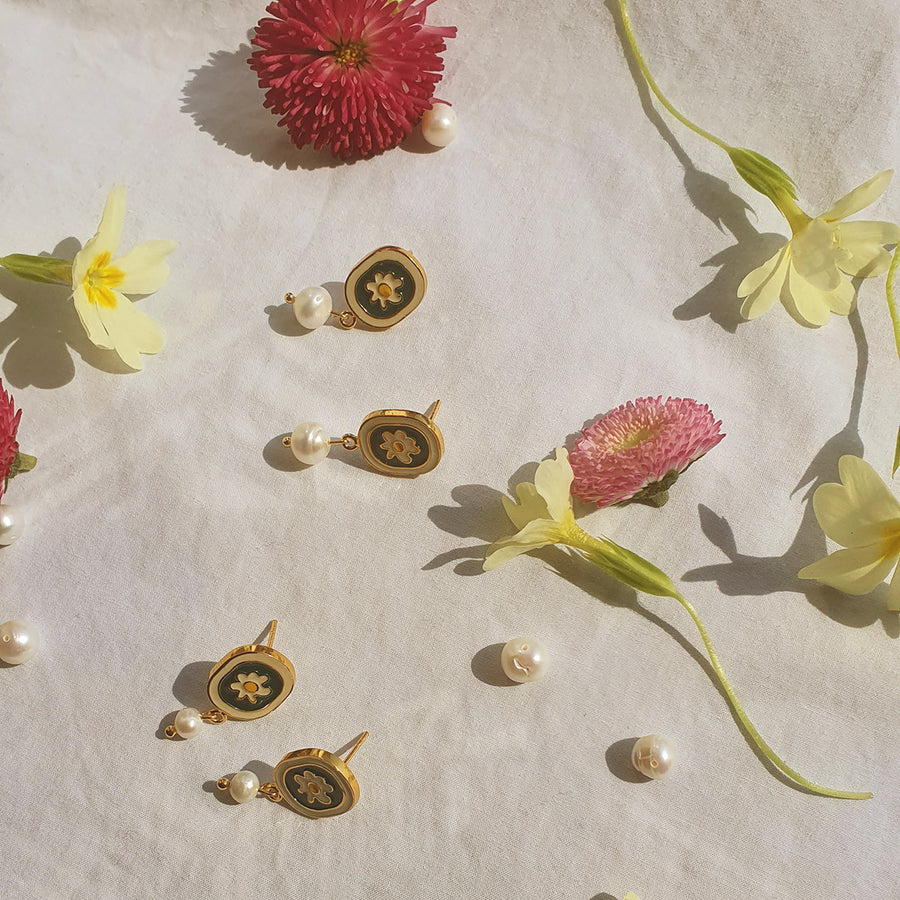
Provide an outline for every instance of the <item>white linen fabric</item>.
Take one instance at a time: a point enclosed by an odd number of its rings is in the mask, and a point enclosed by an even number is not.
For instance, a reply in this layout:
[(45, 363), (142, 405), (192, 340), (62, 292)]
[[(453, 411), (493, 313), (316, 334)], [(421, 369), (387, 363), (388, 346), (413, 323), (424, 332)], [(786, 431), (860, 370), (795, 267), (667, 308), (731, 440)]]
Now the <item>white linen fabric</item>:
[[(94, 232), (109, 187), (129, 188), (123, 250), (153, 237), (178, 240), (168, 284), (139, 305), (167, 331), (167, 347), (133, 375), (86, 343), (65, 289), (20, 282), (0, 270), (2, 378), (23, 410), (20, 446), (39, 457), (38, 469), (11, 482), (5, 499), (29, 512), (26, 536), (0, 554), (0, 621), (23, 616), (39, 625), (44, 647), (26, 666), (0, 668), (0, 854), (5, 898), (539, 898), (667, 900), (900, 897), (895, 828), (900, 812), (898, 615), (885, 612), (884, 590), (856, 599), (798, 580), (795, 572), (827, 551), (809, 501), (814, 486), (835, 479), (841, 453), (860, 453), (888, 478), (896, 430), (898, 370), (881, 277), (861, 284), (858, 312), (815, 331), (797, 326), (779, 305), (757, 322), (740, 324), (735, 286), (788, 233), (779, 213), (738, 179), (724, 154), (660, 113), (638, 80), (610, 3), (441, 0), (428, 9), (430, 23), (459, 26), (437, 94), (457, 109), (461, 134), (449, 148), (429, 153), (416, 139), (373, 160), (344, 164), (288, 143), (247, 66), (248, 31), (265, 10), (250, 1), (0, 0), (0, 252), (71, 254)], [(764, 152), (796, 177), (803, 207), (814, 213), (899, 158), (896, 0), (807, 0), (778, 5), (755, 0), (633, 1), (632, 22), (659, 82), (685, 113), (728, 141)], [(479, 571), (486, 544), (511, 531), (498, 497), (592, 418), (638, 395), (692, 396), (721, 418), (728, 438), (681, 478), (665, 508), (630, 507), (585, 515), (586, 530), (606, 534), (667, 570), (704, 617), (733, 685), (762, 734), (799, 771), (831, 787), (875, 791), (866, 803), (815, 798), (772, 776), (735, 724), (688, 618), (674, 601), (639, 596), (552, 548), (485, 575)], [(361, 257), (384, 243), (407, 247), (428, 271), (428, 295), (413, 315), (386, 333), (325, 327), (304, 335), (280, 298), (285, 290), (340, 282)], [(380, 477), (341, 449), (309, 471), (295, 465), (279, 439), (307, 419), (340, 436), (378, 407), (424, 409), (438, 397), (447, 455), (435, 472), (412, 481)], [(276, 647), (293, 659), (299, 682), (284, 706), (262, 721), (209, 727), (193, 742), (165, 741), (161, 731), (182, 705), (208, 707), (204, 687), (211, 662), (257, 637), (271, 617), (280, 621)], [(346, 816), (311, 822), (261, 798), (241, 807), (221, 801), (214, 780), (247, 766), (265, 777), (284, 754), (303, 747), (344, 748), (365, 728), (372, 735), (352, 760), (362, 799)], [(553, 652), (545, 680), (512, 687), (499, 678), (499, 644), (532, 633)], [(626, 765), (631, 739), (655, 731), (669, 736), (679, 755), (669, 780), (639, 784)], [(898, 182), (862, 218), (900, 219)]]

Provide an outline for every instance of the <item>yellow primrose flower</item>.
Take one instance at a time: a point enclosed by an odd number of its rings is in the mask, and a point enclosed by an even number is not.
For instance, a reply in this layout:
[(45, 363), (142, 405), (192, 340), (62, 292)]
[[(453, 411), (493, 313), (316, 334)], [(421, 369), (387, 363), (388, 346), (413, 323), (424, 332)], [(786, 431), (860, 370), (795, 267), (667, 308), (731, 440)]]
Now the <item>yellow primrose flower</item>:
[[(800, 578), (813, 579), (851, 595), (862, 595), (870, 592), (885, 580), (900, 559), (900, 503), (868, 463), (853, 455), (844, 455), (839, 461), (840, 482), (821, 485), (813, 495), (813, 507), (819, 523), (827, 537), (844, 548), (802, 569), (798, 574)], [(887, 605), (889, 610), (900, 610), (900, 576), (898, 567), (890, 583)]]
[(169, 273), (165, 258), (178, 246), (174, 241), (156, 240), (142, 243), (123, 256), (117, 256), (126, 207), (126, 192), (124, 186), (117, 186), (110, 191), (97, 232), (76, 255), (72, 263), (72, 284), (75, 309), (89, 339), (98, 347), (114, 350), (130, 368), (143, 369), (141, 353), (157, 353), (164, 345), (164, 335), (159, 326), (128, 299), (125, 294), (150, 294), (161, 288)]
[(741, 313), (746, 319), (754, 319), (766, 312), (779, 297), (788, 309), (810, 325), (819, 326), (828, 322), (831, 313), (846, 315), (852, 310), (855, 293), (850, 277), (873, 277), (883, 273), (890, 267), (891, 257), (884, 246), (900, 242), (900, 225), (881, 221), (842, 221), (871, 204), (886, 190), (894, 170), (884, 170), (850, 192), (825, 212), (814, 218), (804, 213), (791, 198), (782, 198), (778, 206), (789, 222), (793, 233), (790, 241), (761, 266), (749, 273), (738, 287), (737, 294), (743, 301)]

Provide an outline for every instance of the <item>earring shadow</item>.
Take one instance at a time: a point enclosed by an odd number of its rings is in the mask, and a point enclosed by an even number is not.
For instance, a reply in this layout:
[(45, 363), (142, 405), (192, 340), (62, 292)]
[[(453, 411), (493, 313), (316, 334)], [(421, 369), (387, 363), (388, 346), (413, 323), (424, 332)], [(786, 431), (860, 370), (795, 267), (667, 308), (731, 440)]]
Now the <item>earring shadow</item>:
[[(274, 767), (267, 763), (257, 760), (252, 760), (244, 766), (243, 770), (249, 771), (256, 775), (261, 785), (273, 780)], [(205, 781), (202, 786), (203, 791), (213, 795), (217, 801), (227, 806), (235, 806), (239, 805), (232, 797), (228, 790), (220, 790), (217, 785), (218, 779)], [(231, 772), (223, 777), (233, 778), (236, 772)], [(266, 799), (258, 794), (255, 799)]]
[(652, 780), (643, 775), (634, 768), (631, 761), (632, 748), (639, 737), (634, 737), (617, 741), (610, 745), (605, 752), (605, 760), (608, 769), (615, 777), (622, 781), (635, 784), (646, 783)]
[(482, 648), (473, 656), (470, 666), (473, 675), (479, 680), (488, 685), (498, 687), (516, 687), (517, 683), (508, 678), (504, 672), (500, 662), (503, 643), (495, 643)]

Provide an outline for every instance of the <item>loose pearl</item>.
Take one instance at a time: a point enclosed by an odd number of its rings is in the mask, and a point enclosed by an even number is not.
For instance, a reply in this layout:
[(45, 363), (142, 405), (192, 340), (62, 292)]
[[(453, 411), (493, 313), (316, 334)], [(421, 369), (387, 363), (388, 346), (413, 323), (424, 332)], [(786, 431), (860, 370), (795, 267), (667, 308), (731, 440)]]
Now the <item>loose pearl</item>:
[(0, 504), (0, 545), (5, 546), (11, 544), (19, 538), (24, 530), (25, 520), (24, 514), (18, 509), (12, 506), (4, 504)]
[(203, 723), (200, 712), (194, 708), (183, 708), (176, 715), (174, 723), (174, 727), (177, 734), (182, 738), (187, 740), (195, 738), (199, 733), (202, 727)]
[(655, 734), (640, 738), (635, 742), (632, 752), (632, 764), (637, 771), (651, 779), (658, 780), (666, 777), (674, 764), (674, 751), (668, 739), (661, 735)]
[(549, 663), (548, 653), (544, 645), (538, 640), (526, 637), (512, 639), (504, 645), (501, 654), (501, 667), (508, 678), (515, 682), (522, 683), (536, 681), (545, 676)]
[(0, 660), (8, 664), (17, 665), (25, 662), (32, 658), (37, 651), (40, 643), (37, 629), (32, 625), (21, 620), (11, 620), (0, 625)]
[(258, 792), (259, 788), (259, 779), (254, 773), (246, 770), (238, 771), (231, 779), (230, 782), (229, 791), (232, 798), (238, 803), (244, 803), (248, 802), (254, 798)]
[(306, 287), (295, 296), (293, 307), (295, 315), (301, 326), (308, 329), (316, 329), (327, 321), (332, 310), (332, 298), (329, 292), (320, 286)]
[(421, 121), (422, 134), (426, 141), (436, 147), (445, 147), (453, 141), (457, 133), (457, 116), (452, 107), (445, 103), (437, 102), (423, 113)]
[(295, 457), (301, 462), (307, 465), (315, 465), (326, 458), (330, 449), (329, 438), (323, 427), (317, 423), (311, 422), (305, 422), (297, 426), (292, 433), (290, 447)]

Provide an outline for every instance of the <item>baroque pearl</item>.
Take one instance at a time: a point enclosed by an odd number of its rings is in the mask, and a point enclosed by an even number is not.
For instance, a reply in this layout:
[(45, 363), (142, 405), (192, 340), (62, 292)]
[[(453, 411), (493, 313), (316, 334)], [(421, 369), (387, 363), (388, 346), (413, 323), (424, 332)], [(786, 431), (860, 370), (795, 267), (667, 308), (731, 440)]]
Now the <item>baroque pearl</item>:
[(202, 727), (203, 723), (200, 712), (194, 708), (183, 708), (176, 715), (174, 723), (174, 727), (177, 734), (182, 738), (187, 740), (195, 738), (199, 733)]
[(232, 798), (238, 803), (244, 803), (248, 802), (254, 798), (258, 792), (259, 788), (259, 779), (254, 773), (247, 770), (241, 770), (234, 775), (230, 780), (229, 791)]
[(514, 682), (521, 683), (536, 681), (544, 677), (549, 664), (548, 653), (542, 642), (533, 638), (521, 637), (510, 640), (505, 644), (501, 652), (501, 667), (508, 678)]
[(640, 738), (635, 742), (632, 752), (632, 764), (637, 771), (649, 778), (656, 780), (664, 778), (668, 775), (674, 763), (674, 751), (668, 739), (661, 735), (654, 734)]
[(423, 113), (421, 121), (422, 134), (426, 141), (436, 147), (445, 147), (453, 141), (457, 133), (457, 115), (451, 106), (442, 102), (435, 102), (433, 106)]
[(37, 651), (40, 643), (37, 629), (31, 624), (21, 620), (11, 620), (0, 625), (0, 660), (11, 665), (17, 665), (25, 662), (32, 658)]
[(315, 465), (326, 458), (330, 449), (329, 438), (323, 427), (317, 423), (311, 422), (304, 422), (297, 426), (292, 433), (290, 441), (290, 447), (295, 457), (302, 463), (309, 465)]
[(320, 286), (308, 287), (296, 294), (293, 304), (294, 313), (301, 326), (308, 329), (316, 329), (327, 321), (332, 310), (332, 298), (329, 292)]
[(19, 538), (24, 530), (25, 520), (24, 514), (18, 508), (4, 504), (0, 504), (0, 546), (5, 546), (11, 544)]

